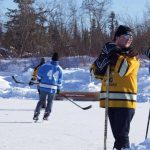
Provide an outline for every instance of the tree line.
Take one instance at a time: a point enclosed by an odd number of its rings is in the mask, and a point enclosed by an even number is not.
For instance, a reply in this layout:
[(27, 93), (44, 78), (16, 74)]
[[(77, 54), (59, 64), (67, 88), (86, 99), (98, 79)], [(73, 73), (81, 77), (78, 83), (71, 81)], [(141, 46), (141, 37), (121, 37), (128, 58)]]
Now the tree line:
[[(111, 0), (82, 0), (81, 6), (74, 1), (70, 0), (51, 0), (48, 2), (39, 3), (35, 0), (12, 0), (17, 4), (17, 8), (13, 9), (7, 9), (6, 15), (8, 19), (4, 23), (0, 23), (0, 46), (9, 49), (11, 53), (14, 57), (25, 57), (38, 56), (42, 57), (47, 56), (51, 56), (52, 53), (57, 51), (62, 56), (83, 56), (81, 55), (95, 56), (99, 54), (104, 43), (108, 41), (112, 40), (115, 31), (119, 24), (119, 20), (115, 11), (110, 11), (109, 8), (111, 4)], [(150, 46), (150, 7), (146, 7), (145, 17), (141, 23), (136, 22), (131, 19), (125, 19), (123, 23), (134, 29), (134, 42), (133, 47), (141, 52), (143, 48), (146, 48)]]

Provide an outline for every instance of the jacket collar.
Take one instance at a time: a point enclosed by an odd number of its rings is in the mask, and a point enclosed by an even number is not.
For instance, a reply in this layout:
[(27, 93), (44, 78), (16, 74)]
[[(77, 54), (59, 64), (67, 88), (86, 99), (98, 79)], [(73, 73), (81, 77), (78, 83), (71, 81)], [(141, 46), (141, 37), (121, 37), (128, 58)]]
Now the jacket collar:
[(56, 66), (59, 65), (59, 61), (51, 61), (51, 64)]

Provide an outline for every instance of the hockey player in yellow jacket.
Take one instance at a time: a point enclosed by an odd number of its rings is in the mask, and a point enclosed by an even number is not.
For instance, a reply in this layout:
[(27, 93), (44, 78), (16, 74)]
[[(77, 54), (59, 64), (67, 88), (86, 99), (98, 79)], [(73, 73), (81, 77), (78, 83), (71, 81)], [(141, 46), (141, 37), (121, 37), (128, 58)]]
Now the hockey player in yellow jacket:
[[(130, 123), (134, 115), (136, 106), (137, 92), (137, 75), (139, 67), (139, 61), (137, 57), (132, 53), (132, 57), (130, 53), (134, 50), (131, 46), (131, 44), (133, 39), (132, 35), (132, 31), (129, 27), (120, 25), (116, 31), (113, 42), (111, 43), (106, 43), (103, 48), (101, 53), (94, 63), (93, 64), (91, 69), (96, 77), (102, 81), (102, 85), (100, 95), (100, 106), (104, 108), (105, 106), (105, 100), (108, 96), (108, 115), (113, 135), (115, 139), (114, 145), (114, 149), (117, 150), (122, 150), (130, 148), (129, 137)], [(109, 65), (110, 66), (109, 83), (109, 93), (110, 94), (106, 95), (107, 92), (106, 87), (106, 79), (107, 81), (106, 72), (106, 71)]]
[(43, 58), (41, 58), (40, 62), (34, 69), (33, 74), (32, 72), (32, 77), (29, 83), (29, 85), (37, 84), (37, 75), (39, 67), (45, 63), (45, 59)]
[[(119, 56), (115, 66), (111, 66), (110, 76), (109, 93), (109, 107), (128, 108), (136, 108), (137, 92), (137, 75), (139, 67), (139, 62), (138, 58), (134, 57), (129, 57), (124, 54)], [(101, 107), (105, 107), (106, 91), (105, 78), (106, 78), (105, 76), (103, 81), (102, 79), (102, 86), (100, 94), (100, 105)]]

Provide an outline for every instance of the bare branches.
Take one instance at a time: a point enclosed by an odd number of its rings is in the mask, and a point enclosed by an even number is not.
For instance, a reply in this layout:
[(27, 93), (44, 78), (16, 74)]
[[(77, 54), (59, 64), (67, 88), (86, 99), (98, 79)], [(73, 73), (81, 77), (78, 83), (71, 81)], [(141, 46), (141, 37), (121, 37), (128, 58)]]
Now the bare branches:
[[(1, 25), (6, 27), (5, 28), (2, 33), (0, 37), (0, 42), (2, 46), (12, 50), (16, 57), (43, 56), (51, 56), (52, 51), (59, 51), (61, 56), (86, 55), (93, 56), (99, 54), (102, 46), (106, 42), (113, 39), (113, 35), (118, 24), (118, 20), (116, 12), (109, 12), (108, 8), (111, 4), (111, 0), (83, 0), (81, 6), (76, 5), (75, 1), (69, 0), (52, 0), (48, 3), (44, 1), (38, 3), (34, 3), (34, 0), (27, 0), (23, 1), (19, 0), (14, 0), (18, 5), (18, 9), (8, 9), (7, 14), (8, 19), (6, 23)], [(138, 22), (134, 22), (131, 17), (123, 20), (126, 25), (130, 25), (135, 31), (134, 37), (135, 41), (135, 47), (140, 48), (140, 39), (142, 39), (142, 43), (146, 46), (150, 45), (150, 34), (149, 36), (150, 30), (150, 12), (150, 8), (148, 7), (146, 13), (145, 21), (140, 24)]]

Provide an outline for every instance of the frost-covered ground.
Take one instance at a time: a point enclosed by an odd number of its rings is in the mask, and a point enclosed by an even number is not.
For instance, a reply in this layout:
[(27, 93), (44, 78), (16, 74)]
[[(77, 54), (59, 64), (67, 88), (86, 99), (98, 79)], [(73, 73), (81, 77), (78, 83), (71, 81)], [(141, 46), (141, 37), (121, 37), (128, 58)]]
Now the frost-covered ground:
[[(18, 150), (88, 150), (103, 150), (104, 120), (104, 109), (99, 108), (99, 102), (81, 102), (77, 101), (78, 105), (85, 106), (92, 105), (92, 108), (88, 110), (82, 110), (74, 105), (68, 101), (54, 101), (53, 111), (48, 122), (46, 123), (33, 123), (32, 119), (34, 110), (38, 99), (38, 95), (37, 93), (36, 86), (30, 87), (26, 83), (25, 85), (17, 84), (12, 80), (11, 75), (17, 75), (17, 79), (25, 82), (29, 82), (33, 69), (32, 68), (35, 64), (31, 63), (31, 60), (3, 60), (0, 64), (0, 127), (1, 139), (0, 150), (9, 150), (13, 149)], [(146, 141), (145, 138), (146, 128), (149, 110), (150, 83), (150, 79), (148, 71), (147, 62), (140, 70), (138, 75), (139, 89), (138, 100), (139, 102), (131, 126), (130, 138), (131, 144), (131, 150), (150, 150), (150, 134), (148, 134), (148, 138)], [(68, 68), (64, 69), (63, 91), (99, 91), (100, 85), (98, 82), (93, 79), (91, 80), (89, 76), (89, 66), (80, 67), (80, 66), (75, 67), (73, 68)], [(112, 150), (113, 144), (113, 138), (109, 125), (108, 127), (108, 135), (107, 142), (108, 150)], [(43, 112), (41, 112), (41, 117), (42, 119)]]

